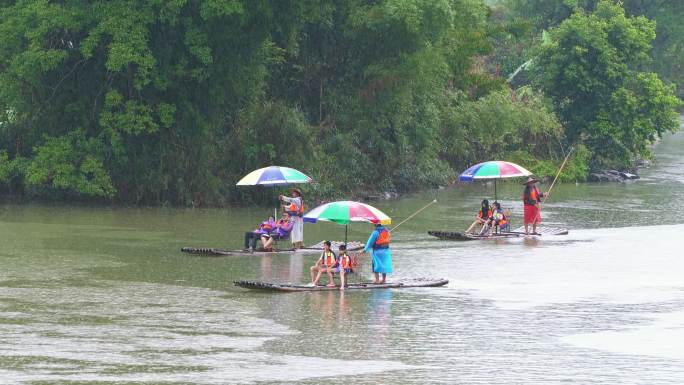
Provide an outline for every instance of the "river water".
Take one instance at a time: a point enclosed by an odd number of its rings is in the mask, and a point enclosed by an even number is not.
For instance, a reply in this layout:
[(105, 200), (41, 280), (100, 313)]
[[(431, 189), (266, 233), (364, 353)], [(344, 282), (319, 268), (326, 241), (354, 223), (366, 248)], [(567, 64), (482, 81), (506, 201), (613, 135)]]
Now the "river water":
[[(220, 210), (116, 209), (37, 205), (0, 205), (0, 384), (107, 384), (173, 383), (182, 384), (277, 383), (415, 384), (430, 383), (486, 384), (590, 383), (613, 384), (684, 384), (684, 257), (684, 133), (666, 137), (656, 148), (657, 162), (638, 181), (622, 184), (561, 184), (543, 210), (546, 224), (571, 228), (568, 236), (458, 243), (427, 237), (427, 229), (459, 230), (468, 225), (482, 198), (491, 194), (494, 186), (477, 183), (375, 204), (398, 222), (436, 197), (438, 202), (393, 233), (394, 278), (428, 276), (450, 278), (448, 287), (339, 292), (287, 293), (255, 292), (231, 286), (235, 279), (261, 279), (304, 282), (315, 256), (286, 255), (215, 258), (181, 254), (181, 246), (241, 247), (242, 233), (268, 213), (268, 208)], [(315, 224), (304, 228), (307, 242), (343, 237), (345, 228), (331, 224)], [(500, 200), (513, 210), (515, 222), (520, 223), (520, 184), (499, 185)], [(366, 223), (350, 226), (350, 239), (365, 240), (371, 228)]]

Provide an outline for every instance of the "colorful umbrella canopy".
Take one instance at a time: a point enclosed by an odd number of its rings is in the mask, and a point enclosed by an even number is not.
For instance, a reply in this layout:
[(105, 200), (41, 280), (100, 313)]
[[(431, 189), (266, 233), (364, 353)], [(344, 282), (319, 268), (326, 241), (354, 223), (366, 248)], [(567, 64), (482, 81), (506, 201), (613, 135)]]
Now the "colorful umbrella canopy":
[(386, 224), (391, 224), (391, 218), (375, 207), (363, 203), (352, 201), (336, 201), (318, 206), (303, 216), (304, 222), (315, 223), (320, 220), (334, 222), (340, 224), (347, 225), (352, 222), (366, 222)]
[(304, 183), (310, 183), (312, 178), (297, 170), (288, 167), (270, 166), (253, 171), (248, 174), (239, 181), (236, 185), (241, 186), (265, 185), (269, 186)]
[(459, 180), (468, 182), (478, 179), (495, 179), (520, 177), (532, 175), (532, 173), (526, 169), (514, 163), (503, 161), (489, 161), (474, 165), (466, 170), (459, 176)]
[(495, 201), (498, 199), (497, 192), (496, 180), (503, 178), (512, 178), (532, 175), (532, 173), (523, 167), (511, 162), (501, 161), (489, 161), (474, 165), (459, 175), (459, 180), (465, 182), (471, 182), (475, 180), (490, 179), (494, 179)]

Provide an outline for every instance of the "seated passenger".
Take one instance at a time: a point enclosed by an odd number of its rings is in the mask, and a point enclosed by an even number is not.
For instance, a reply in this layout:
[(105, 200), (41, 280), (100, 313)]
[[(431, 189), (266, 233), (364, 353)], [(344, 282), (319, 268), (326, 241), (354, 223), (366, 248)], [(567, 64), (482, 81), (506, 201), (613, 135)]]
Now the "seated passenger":
[(310, 268), (311, 278), (311, 282), (308, 286), (316, 286), (323, 272), (327, 273), (329, 281), (327, 287), (335, 287), (332, 274), (333, 270), (338, 265), (337, 257), (331, 249), (331, 241), (325, 241), (323, 246), (324, 248), (322, 253), (315, 265)]
[(345, 290), (345, 275), (353, 272), (352, 257), (347, 254), (346, 249), (346, 245), (343, 244), (339, 246), (339, 253), (337, 257), (337, 267), (333, 268), (333, 272), (339, 273), (341, 285), (340, 286), (340, 290)]
[(490, 233), (493, 226), (498, 226), (499, 230), (504, 231), (508, 229), (508, 221), (507, 217), (501, 207), (500, 202), (494, 202), (493, 206), (493, 210), (492, 214), (483, 227), (479, 235), (485, 235)]
[(293, 222), (291, 218), (287, 212), (283, 212), (281, 219), (279, 219), (275, 226), (275, 229), (268, 234), (262, 234), (261, 238), (264, 250), (269, 251), (273, 251), (272, 245), (275, 239), (282, 239), (288, 237), (293, 227)]
[(497, 224), (496, 222), (496, 224), (501, 232), (507, 232), (511, 231), (510, 225), (510, 221), (509, 219), (511, 214), (509, 209), (505, 209), (501, 211), (502, 220), (501, 218)]
[(475, 220), (471, 225), (466, 231), (465, 234), (471, 233), (472, 229), (477, 225), (484, 225), (492, 215), (492, 211), (490, 207), (487, 199), (484, 199), (481, 204), (481, 208)]
[(244, 249), (246, 250), (253, 251), (256, 247), (257, 240), (264, 234), (268, 234), (275, 229), (276, 225), (275, 219), (273, 216), (269, 216), (267, 221), (262, 222), (257, 229), (245, 233), (244, 242)]

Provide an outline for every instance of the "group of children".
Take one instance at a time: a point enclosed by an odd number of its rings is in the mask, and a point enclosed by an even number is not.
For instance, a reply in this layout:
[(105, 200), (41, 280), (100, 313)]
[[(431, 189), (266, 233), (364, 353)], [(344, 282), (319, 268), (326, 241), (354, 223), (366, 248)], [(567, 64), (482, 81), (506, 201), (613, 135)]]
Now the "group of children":
[(328, 277), (328, 282), (327, 287), (336, 287), (333, 276), (334, 272), (340, 274), (340, 290), (345, 290), (345, 275), (353, 272), (353, 260), (351, 256), (347, 254), (346, 245), (343, 244), (339, 246), (339, 252), (337, 256), (331, 249), (331, 241), (325, 241), (323, 247), (323, 251), (321, 255), (314, 265), (310, 267), (311, 281), (309, 286), (313, 287), (317, 286), (320, 279), (323, 273), (326, 273)]
[(499, 231), (509, 231), (509, 224), (507, 216), (499, 202), (494, 202), (491, 207), (488, 200), (484, 199), (481, 204), (481, 208), (475, 220), (466, 231), (467, 234), (470, 234), (475, 226), (480, 225), (482, 226), (477, 235), (481, 236), (485, 236), (490, 234), (493, 228), (498, 227)]
[[(539, 235), (537, 232), (537, 225), (542, 222), (541, 209), (541, 204), (548, 196), (549, 192), (542, 193), (535, 184), (539, 181), (531, 176), (529, 176), (524, 184), (525, 188), (521, 196), (524, 206), (523, 222), (525, 229), (525, 234)], [(480, 236), (486, 236), (490, 234), (493, 227), (498, 227), (499, 231), (505, 232), (510, 231), (510, 226), (508, 218), (509, 213), (502, 210), (499, 202), (494, 202), (491, 208), (487, 199), (482, 201), (481, 209), (472, 225), (466, 230), (466, 234), (472, 234), (471, 232), (476, 225), (481, 225), (482, 227), (478, 234)], [(532, 233), (529, 232), (529, 225), (532, 224)]]

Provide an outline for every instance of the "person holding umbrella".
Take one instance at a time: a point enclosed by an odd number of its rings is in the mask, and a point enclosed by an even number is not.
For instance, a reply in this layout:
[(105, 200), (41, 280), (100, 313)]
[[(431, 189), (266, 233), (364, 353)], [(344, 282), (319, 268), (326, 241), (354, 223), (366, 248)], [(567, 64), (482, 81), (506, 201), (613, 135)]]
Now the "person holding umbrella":
[(288, 213), (293, 220), (293, 227), (291, 233), (291, 241), (294, 249), (299, 249), (303, 248), (303, 224), (304, 204), (301, 191), (294, 187), (291, 191), (291, 197), (287, 197), (283, 195), (280, 195), (280, 200), (285, 203), (282, 206), (284, 210)]
[[(389, 248), (390, 242), (390, 233), (381, 223), (377, 223), (375, 229), (371, 234), (364, 249), (364, 253), (368, 253), (370, 251), (372, 254), (372, 268), (375, 278), (373, 283), (377, 284), (381, 284), (385, 283), (387, 274), (392, 272), (392, 262), (391, 253)], [(380, 274), (382, 274), (382, 280), (380, 280)]]
[(529, 176), (525, 184), (525, 188), (522, 195), (524, 206), (524, 216), (523, 220), (525, 228), (525, 234), (529, 236), (529, 225), (532, 224), (532, 234), (537, 235), (536, 229), (539, 222), (540, 224), (542, 219), (541, 216), (540, 203), (547, 194), (545, 193), (541, 193), (535, 184), (537, 180)]

